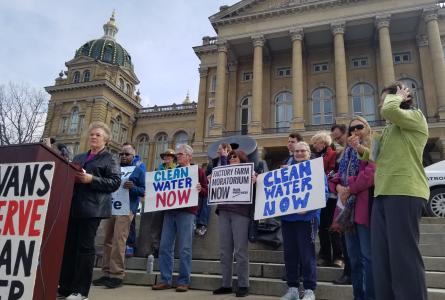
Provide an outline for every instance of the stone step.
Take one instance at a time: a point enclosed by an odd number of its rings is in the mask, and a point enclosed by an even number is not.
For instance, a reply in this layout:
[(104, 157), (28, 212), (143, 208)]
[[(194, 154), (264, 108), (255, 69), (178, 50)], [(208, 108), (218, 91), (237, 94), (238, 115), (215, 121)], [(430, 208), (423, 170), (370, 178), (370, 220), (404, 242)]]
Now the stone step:
[(421, 224), (445, 224), (445, 218), (433, 217), (422, 217), (420, 223)]
[[(281, 296), (286, 292), (287, 288), (286, 282), (278, 279), (252, 277), (250, 280), (250, 293), (254, 295)], [(352, 300), (352, 286), (337, 286), (330, 283), (319, 281), (317, 285), (316, 293), (317, 299), (332, 300), (336, 300), (340, 299), (345, 300)], [(206, 290), (211, 291), (219, 287), (221, 283), (221, 276), (217, 275), (197, 274), (191, 274), (191, 288), (193, 289)], [(129, 270), (124, 281), (125, 284), (141, 285), (152, 285), (159, 280), (159, 273), (148, 274), (143, 271), (133, 270)], [(445, 300), (445, 289), (429, 288), (428, 291), (428, 296), (430, 300)], [(100, 269), (94, 269), (94, 278), (101, 276)], [(174, 274), (174, 278), (173, 281), (175, 281), (177, 274)], [(237, 284), (234, 277), (234, 286)]]
[(425, 268), (426, 270), (430, 271), (434, 271), (445, 272), (445, 257), (433, 257), (425, 256), (423, 257)]
[(445, 225), (443, 224), (420, 224), (420, 232), (421, 236), (423, 234), (433, 233), (444, 234), (445, 232)]
[[(445, 232), (443, 233), (426, 233), (420, 234), (420, 244), (438, 244), (445, 245)], [(445, 226), (444, 229), (445, 231)]]

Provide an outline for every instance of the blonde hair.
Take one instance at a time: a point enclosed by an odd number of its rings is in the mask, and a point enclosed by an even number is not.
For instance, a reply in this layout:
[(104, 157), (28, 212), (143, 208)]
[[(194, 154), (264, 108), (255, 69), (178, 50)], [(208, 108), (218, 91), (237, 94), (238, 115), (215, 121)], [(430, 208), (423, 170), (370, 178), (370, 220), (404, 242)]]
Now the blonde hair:
[(95, 121), (90, 124), (88, 130), (88, 134), (90, 134), (93, 129), (101, 129), (103, 130), (105, 134), (104, 139), (106, 143), (110, 140), (111, 135), (111, 131), (109, 127), (103, 122), (99, 121)]
[(330, 132), (326, 131), (318, 131), (311, 139), (311, 143), (313, 144), (317, 142), (318, 141), (322, 141), (325, 145), (327, 147), (331, 145), (332, 143), (332, 138)]
[(364, 124), (365, 130), (366, 130), (366, 134), (363, 138), (362, 140), (362, 144), (367, 147), (369, 147), (371, 146), (372, 136), (372, 129), (366, 119), (360, 116), (354, 116), (351, 120), (349, 124), (349, 128), (351, 126), (352, 122), (356, 120), (359, 121)]

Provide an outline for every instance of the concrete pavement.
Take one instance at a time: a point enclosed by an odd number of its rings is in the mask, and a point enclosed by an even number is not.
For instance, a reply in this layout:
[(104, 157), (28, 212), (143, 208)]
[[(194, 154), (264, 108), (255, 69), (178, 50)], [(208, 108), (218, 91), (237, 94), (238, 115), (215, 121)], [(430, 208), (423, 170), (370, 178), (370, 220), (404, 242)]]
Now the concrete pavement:
[[(143, 286), (125, 285), (116, 289), (110, 289), (92, 286), (90, 291), (89, 298), (91, 300), (108, 300), (112, 299), (125, 300), (208, 300), (218, 300), (241, 299), (235, 297), (235, 294), (225, 295), (212, 295), (212, 293), (208, 291), (191, 290), (184, 293), (178, 293), (173, 289), (162, 291), (155, 291), (151, 290), (151, 287)], [(274, 297), (254, 295), (249, 296), (242, 299), (259, 300), (275, 300), (280, 298)]]

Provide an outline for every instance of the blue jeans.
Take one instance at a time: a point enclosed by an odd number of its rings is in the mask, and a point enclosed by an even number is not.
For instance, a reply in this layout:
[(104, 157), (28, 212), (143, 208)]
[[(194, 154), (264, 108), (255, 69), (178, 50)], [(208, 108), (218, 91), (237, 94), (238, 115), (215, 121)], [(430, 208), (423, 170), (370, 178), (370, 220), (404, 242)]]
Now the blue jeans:
[(370, 300), (375, 298), (374, 289), (374, 284), (372, 272), (371, 249), (371, 236), (370, 229), (363, 225), (355, 224), (354, 231), (345, 233), (346, 245), (351, 267), (351, 277), (353, 288), (354, 299), (359, 300)]
[(200, 201), (198, 211), (196, 218), (196, 224), (199, 225), (203, 225), (207, 226), (208, 225), (209, 217), (211, 209), (207, 202), (207, 198), (202, 198), (204, 199), (200, 199)]
[(193, 224), (195, 215), (191, 213), (183, 211), (165, 211), (164, 216), (159, 254), (159, 258), (161, 277), (161, 282), (172, 285), (172, 278), (174, 258), (174, 250), (176, 237), (178, 238), (179, 246), (179, 255), (180, 261), (179, 272), (179, 276), (176, 283), (178, 285), (189, 285), (191, 268), (192, 254)]

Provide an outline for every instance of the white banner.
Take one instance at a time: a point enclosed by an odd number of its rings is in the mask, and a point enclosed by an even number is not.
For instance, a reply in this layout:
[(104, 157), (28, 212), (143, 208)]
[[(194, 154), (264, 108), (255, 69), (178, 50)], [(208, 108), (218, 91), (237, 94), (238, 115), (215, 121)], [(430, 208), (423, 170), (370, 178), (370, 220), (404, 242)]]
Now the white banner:
[(198, 192), (196, 187), (199, 182), (197, 165), (193, 165), (191, 166), (151, 172), (147, 172), (146, 177), (146, 194), (144, 212), (149, 212), (196, 206), (198, 205)]
[(0, 164), (0, 278), (2, 282), (0, 286), (0, 299), (15, 299), (32, 300), (37, 268), (48, 206), (54, 170), (54, 162), (39, 162), (31, 163)]
[(258, 175), (257, 182), (255, 208), (255, 212), (254, 219), (257, 220), (308, 211), (325, 207), (326, 203), (325, 184), (325, 176), (322, 157), (317, 159), (305, 161), (297, 164)]
[(128, 181), (136, 166), (128, 166), (124, 167), (121, 167), (121, 185), (118, 190), (112, 193), (112, 216), (121, 215), (130, 215), (130, 204), (129, 189), (126, 189), (123, 187), (125, 182)]
[(209, 185), (208, 202), (209, 205), (216, 204), (252, 204), (252, 176), (254, 168), (254, 163), (244, 163), (242, 164), (221, 166), (213, 168), (212, 173), (211, 180)]

